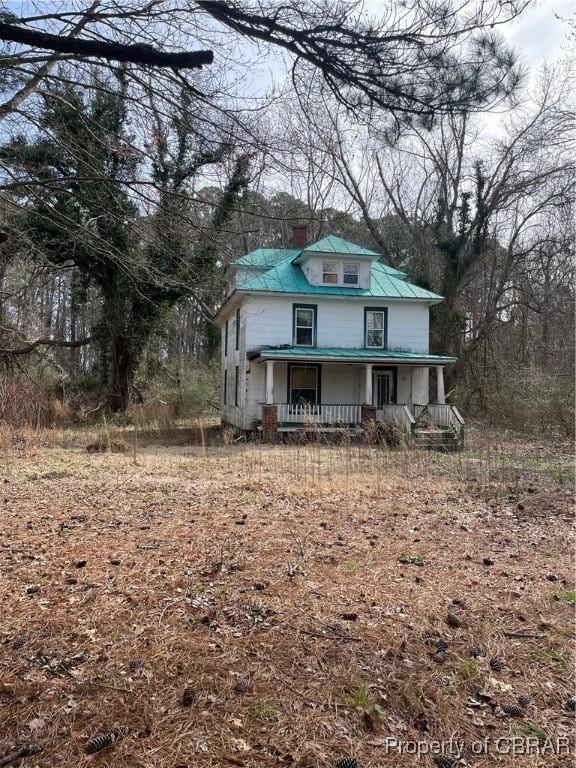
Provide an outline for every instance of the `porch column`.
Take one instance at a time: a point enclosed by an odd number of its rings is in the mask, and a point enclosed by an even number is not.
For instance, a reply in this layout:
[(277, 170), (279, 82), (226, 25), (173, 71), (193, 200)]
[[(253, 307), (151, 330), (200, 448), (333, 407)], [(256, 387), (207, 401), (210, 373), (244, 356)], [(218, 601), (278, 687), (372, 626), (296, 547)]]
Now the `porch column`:
[(366, 364), (365, 367), (366, 380), (365, 387), (365, 402), (368, 406), (373, 404), (373, 364)]
[(273, 382), (274, 360), (267, 360), (266, 363), (266, 385), (265, 383), (266, 396), (265, 398), (266, 404), (273, 404)]
[(445, 404), (445, 390), (444, 385), (443, 366), (436, 366), (437, 390), (437, 404)]

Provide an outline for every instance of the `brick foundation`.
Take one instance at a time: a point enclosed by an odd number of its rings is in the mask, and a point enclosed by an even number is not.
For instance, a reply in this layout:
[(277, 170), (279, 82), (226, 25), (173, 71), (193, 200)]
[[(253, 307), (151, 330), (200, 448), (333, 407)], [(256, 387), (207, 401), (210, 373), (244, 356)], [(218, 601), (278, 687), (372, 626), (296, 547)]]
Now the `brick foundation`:
[(263, 439), (270, 442), (275, 442), (278, 438), (278, 432), (277, 409), (276, 405), (266, 405), (262, 405), (262, 429)]

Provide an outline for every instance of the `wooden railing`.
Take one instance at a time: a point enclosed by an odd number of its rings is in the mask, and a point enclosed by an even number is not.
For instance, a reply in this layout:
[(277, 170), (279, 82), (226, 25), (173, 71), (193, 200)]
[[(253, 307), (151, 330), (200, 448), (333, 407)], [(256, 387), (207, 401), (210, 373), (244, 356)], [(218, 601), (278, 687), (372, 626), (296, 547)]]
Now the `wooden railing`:
[(404, 404), (387, 404), (378, 408), (376, 412), (376, 419), (378, 422), (394, 424), (410, 434), (412, 430), (412, 425), (416, 422), (409, 407)]
[(311, 425), (322, 425), (343, 426), (360, 424), (361, 418), (361, 406), (349, 404), (322, 405), (302, 404), (291, 404), (283, 403), (277, 405), (277, 416), (278, 424)]
[(413, 410), (414, 414), (417, 419), (421, 416), (426, 416), (435, 424), (439, 426), (451, 427), (461, 434), (465, 423), (463, 418), (455, 405), (447, 404), (437, 404), (433, 403), (426, 405), (414, 405)]

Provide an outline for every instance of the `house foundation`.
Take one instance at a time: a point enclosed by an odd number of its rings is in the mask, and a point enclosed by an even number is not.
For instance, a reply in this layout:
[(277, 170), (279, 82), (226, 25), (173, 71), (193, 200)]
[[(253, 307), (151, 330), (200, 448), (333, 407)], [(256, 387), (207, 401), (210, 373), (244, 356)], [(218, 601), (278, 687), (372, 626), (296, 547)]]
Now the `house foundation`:
[(264, 404), (262, 407), (262, 431), (263, 439), (269, 442), (276, 442), (278, 438), (278, 427), (277, 406), (274, 404)]

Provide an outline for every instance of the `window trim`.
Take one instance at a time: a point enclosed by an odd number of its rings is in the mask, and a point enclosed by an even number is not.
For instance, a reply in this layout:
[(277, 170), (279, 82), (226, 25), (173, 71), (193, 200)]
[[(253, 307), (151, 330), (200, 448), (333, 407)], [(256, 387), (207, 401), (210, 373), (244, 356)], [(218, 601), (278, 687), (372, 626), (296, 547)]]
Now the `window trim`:
[[(351, 261), (346, 262), (340, 261), (322, 261), (322, 285), (328, 285), (354, 288), (355, 287), (360, 287), (360, 263)], [(356, 270), (356, 282), (354, 283), (345, 282), (344, 277), (344, 271), (345, 267), (354, 267)], [(325, 273), (324, 268), (326, 266), (336, 266), (336, 280), (333, 282), (327, 282), (323, 279), (325, 274), (335, 274), (333, 273)]]
[(235, 369), (235, 374), (234, 397), (234, 403), (235, 407), (238, 407), (239, 395), (239, 376), (240, 366), (236, 364)]
[(315, 368), (317, 371), (317, 385), (316, 389), (317, 397), (317, 401), (316, 406), (319, 407), (322, 403), (322, 390), (321, 386), (322, 382), (322, 364), (318, 363), (310, 363), (304, 361), (300, 362), (287, 362), (287, 404), (292, 406), (291, 397), (291, 391), (292, 369), (300, 367), (311, 368)]
[(235, 341), (235, 350), (237, 351), (239, 350), (240, 334), (240, 307), (236, 311), (236, 318)]
[(229, 322), (228, 318), (225, 322), (224, 333), (224, 356), (225, 358), (228, 354), (228, 348), (229, 326)]
[[(326, 261), (322, 261), (322, 285), (338, 285), (340, 282), (340, 263), (337, 261), (330, 262)], [(335, 281), (325, 281), (324, 278), (325, 274), (335, 275)], [(336, 272), (325, 272), (325, 266), (336, 267)]]
[(224, 368), (223, 387), (223, 405), (227, 405), (227, 401), (228, 377), (228, 370)]
[[(378, 307), (371, 306), (367, 307), (364, 307), (364, 348), (369, 349), (386, 349), (388, 342), (388, 307)], [(368, 312), (379, 312), (383, 313), (383, 346), (367, 345), (367, 316)]]
[[(318, 319), (317, 304), (293, 304), (293, 321), (292, 325), (293, 331), (293, 346), (312, 348), (316, 347), (317, 341), (317, 323)], [(297, 325), (296, 327), (297, 311), (301, 309), (313, 310), (312, 340), (312, 344), (298, 344), (297, 339)]]

